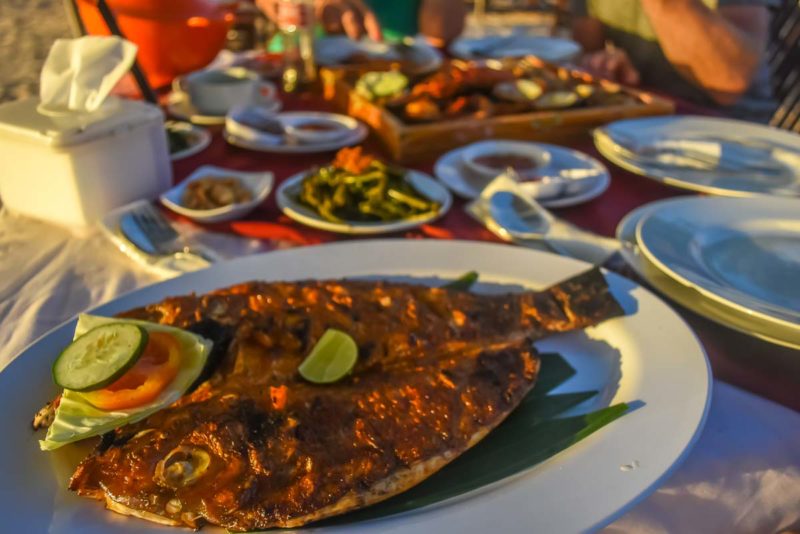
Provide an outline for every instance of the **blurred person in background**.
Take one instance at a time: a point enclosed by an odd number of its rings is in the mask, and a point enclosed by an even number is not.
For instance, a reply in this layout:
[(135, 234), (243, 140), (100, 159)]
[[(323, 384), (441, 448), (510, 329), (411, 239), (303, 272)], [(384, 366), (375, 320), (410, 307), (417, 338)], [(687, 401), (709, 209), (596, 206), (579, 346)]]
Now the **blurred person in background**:
[(765, 52), (769, 36), (770, 15), (767, 8), (778, 0), (571, 0), (573, 15), (573, 36), (584, 49), (583, 68), (594, 75), (629, 85), (642, 85), (703, 105), (722, 108), (730, 114), (740, 118), (762, 122), (768, 121), (776, 106), (772, 94)]
[[(463, 31), (467, 8), (463, 0), (314, 0), (315, 18), (328, 34), (343, 33), (354, 39), (359, 39), (365, 35), (375, 40), (398, 40), (406, 36), (423, 35), (435, 46), (444, 46), (458, 36)], [(276, 20), (277, 6), (280, 0), (256, 0), (257, 4), (270, 19)]]

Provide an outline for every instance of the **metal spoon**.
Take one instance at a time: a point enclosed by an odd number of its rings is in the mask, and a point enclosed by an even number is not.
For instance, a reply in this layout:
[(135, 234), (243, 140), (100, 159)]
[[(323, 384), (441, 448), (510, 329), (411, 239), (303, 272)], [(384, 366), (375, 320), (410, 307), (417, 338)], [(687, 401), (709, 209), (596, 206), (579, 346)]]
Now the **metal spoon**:
[(544, 242), (557, 253), (600, 264), (622, 248), (617, 240), (585, 231), (555, 217), (533, 200), (522, 196), (512, 191), (498, 191), (489, 199), (489, 212), (495, 223), (514, 239), (523, 240), (539, 240)]

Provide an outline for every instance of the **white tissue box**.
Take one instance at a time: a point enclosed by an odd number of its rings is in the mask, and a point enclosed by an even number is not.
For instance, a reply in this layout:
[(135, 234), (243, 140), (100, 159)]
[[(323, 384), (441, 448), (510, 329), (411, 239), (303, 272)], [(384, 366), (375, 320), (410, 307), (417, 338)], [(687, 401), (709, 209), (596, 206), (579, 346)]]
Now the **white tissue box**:
[(86, 227), (113, 209), (138, 199), (153, 199), (172, 185), (172, 171), (161, 109), (153, 105), (131, 100), (121, 100), (103, 111), (75, 116), (50, 116), (37, 113), (38, 97), (0, 106), (0, 201), (10, 211), (73, 227)]

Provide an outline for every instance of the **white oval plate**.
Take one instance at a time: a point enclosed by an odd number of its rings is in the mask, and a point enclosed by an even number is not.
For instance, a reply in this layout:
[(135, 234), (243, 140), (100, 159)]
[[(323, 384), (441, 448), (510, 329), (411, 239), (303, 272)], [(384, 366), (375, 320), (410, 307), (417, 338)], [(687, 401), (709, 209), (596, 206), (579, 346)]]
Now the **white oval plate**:
[[(573, 206), (590, 201), (604, 193), (610, 185), (610, 175), (606, 167), (595, 159), (579, 151), (548, 144), (516, 141), (490, 140), (476, 143), (452, 150), (438, 159), (434, 167), (434, 174), (451, 190), (460, 197), (467, 199), (475, 199), (490, 181), (476, 176), (462, 165), (462, 154), (465, 149), (476, 144), (494, 144), (501, 153), (505, 145), (524, 151), (526, 145), (545, 149), (550, 155), (550, 164), (540, 169), (543, 175), (553, 175), (572, 170), (578, 170), (597, 173), (597, 177), (583, 189), (574, 194), (544, 199), (536, 199), (538, 203), (547, 208), (557, 208)], [(521, 182), (522, 188), (525, 189), (525, 183)]]
[(349, 222), (337, 223), (326, 220), (310, 209), (297, 202), (294, 198), (298, 193), (300, 185), (307, 175), (308, 171), (301, 172), (283, 181), (278, 188), (276, 194), (277, 205), (287, 216), (299, 222), (315, 228), (338, 233), (360, 235), (369, 235), (394, 232), (410, 229), (434, 221), (448, 212), (452, 204), (452, 197), (449, 191), (432, 177), (420, 172), (412, 170), (407, 170), (407, 179), (421, 194), (429, 199), (440, 203), (440, 210), (431, 216), (423, 219), (404, 220), (389, 222)]
[[(315, 39), (315, 59), (319, 65), (328, 66), (354, 65), (358, 63), (350, 63), (346, 60), (353, 54), (360, 53), (364, 54), (375, 60), (401, 60), (400, 56), (393, 48), (393, 44), (384, 42), (376, 42), (366, 38), (356, 41), (342, 35), (336, 35)], [(441, 52), (426, 42), (424, 38), (410, 38), (406, 40), (409, 47), (408, 56), (406, 60), (414, 65), (414, 74), (425, 74), (436, 70), (441, 67), (443, 60)]]
[(171, 161), (175, 161), (189, 157), (202, 151), (210, 145), (212, 137), (209, 131), (203, 128), (188, 122), (178, 121), (165, 121), (165, 129), (185, 134), (187, 135), (189, 145), (184, 149), (170, 154)]
[[(459, 532), (464, 534), (494, 532), (577, 532), (601, 528), (654, 490), (685, 457), (699, 435), (709, 405), (711, 378), (705, 354), (690, 329), (666, 304), (645, 289), (615, 274), (606, 274), (610, 287), (628, 313), (582, 332), (554, 336), (537, 343), (541, 351), (560, 351), (578, 373), (557, 390), (563, 392), (599, 389), (600, 394), (577, 409), (578, 413), (620, 402), (633, 403), (635, 409), (570, 448), (525, 472), (458, 498), (414, 512), (383, 519), (313, 531), (359, 533)], [(159, 301), (170, 295), (201, 293), (249, 280), (292, 280), (370, 276), (385, 278), (420, 277), (455, 277), (472, 268), (482, 275), (476, 291), (492, 291), (492, 283), (512, 284), (538, 290), (591, 267), (586, 263), (521, 247), (461, 241), (407, 240), (359, 241), (273, 252), (230, 261), (134, 291), (90, 312), (106, 316)], [(66, 489), (67, 479), (85, 453), (72, 445), (51, 453), (41, 452), (30, 426), (31, 415), (56, 393), (49, 374), (54, 356), (70, 341), (75, 322), (74, 318), (42, 337), (0, 373), (0, 411), (6, 431), (0, 443), (0, 470), (4, 478), (0, 491), (0, 509), (7, 531), (64, 534), (103, 534), (180, 532), (105, 510), (102, 503), (79, 497)], [(224, 532), (207, 526), (203, 532)]]
[(276, 115), (277, 119), (288, 124), (301, 121), (307, 121), (317, 119), (334, 120), (347, 126), (349, 132), (336, 140), (314, 144), (289, 141), (284, 137), (273, 135), (260, 131), (236, 121), (229, 115), (223, 137), (229, 143), (238, 147), (261, 152), (287, 154), (306, 154), (333, 151), (362, 142), (367, 136), (369, 132), (365, 125), (353, 118), (340, 114), (320, 112), (287, 112)]
[(637, 274), (663, 295), (690, 310), (719, 324), (774, 344), (800, 350), (800, 327), (777, 324), (771, 320), (766, 320), (755, 314), (744, 313), (736, 307), (730, 306), (723, 302), (708, 298), (696, 290), (676, 281), (650, 263), (638, 247), (636, 239), (636, 228), (640, 220), (648, 216), (655, 209), (668, 209), (683, 198), (672, 198), (649, 203), (630, 212), (619, 223), (616, 230), (616, 237), (622, 244), (621, 254)]
[[(450, 53), (456, 57), (467, 60), (493, 58), (535, 56), (544, 61), (554, 63), (562, 63), (576, 58), (581, 53), (581, 47), (575, 40), (554, 37), (525, 35), (521, 35), (513, 37), (500, 35), (491, 35), (482, 37), (468, 38), (464, 37), (455, 39), (449, 48)], [(475, 54), (475, 49), (494, 46), (496, 42), (496, 48), (490, 48), (487, 54)]]
[(789, 326), (800, 326), (800, 200), (764, 197), (747, 199), (709, 197), (703, 198), (690, 197), (652, 211), (637, 224), (636, 240), (646, 258), (663, 272), (677, 281), (695, 289), (704, 295), (746, 313)]
[[(160, 196), (161, 203), (171, 210), (199, 222), (208, 223), (215, 223), (233, 220), (243, 217), (257, 207), (268, 197), (273, 185), (273, 172), (246, 172), (208, 165), (197, 168), (189, 177)], [(192, 182), (206, 177), (234, 177), (240, 179), (245, 186), (249, 188), (253, 196), (251, 201), (229, 205), (207, 210), (198, 210), (187, 208), (181, 204), (182, 195), (187, 185)]]
[[(193, 106), (189, 97), (186, 93), (174, 90), (167, 96), (167, 110), (170, 115), (180, 119), (189, 121), (195, 124), (202, 125), (220, 125), (225, 123), (225, 115), (209, 115), (201, 112)], [(277, 113), (282, 107), (282, 101), (275, 99), (258, 96), (252, 104), (260, 107), (266, 111), (273, 113)], [(275, 86), (270, 82), (262, 81), (261, 84), (269, 84)]]
[[(670, 186), (714, 195), (746, 197), (761, 195), (800, 196), (800, 135), (755, 123), (730, 119), (688, 116), (671, 116), (621, 120), (595, 130), (593, 134), (595, 146), (602, 155), (613, 163), (630, 172), (656, 180)], [(782, 167), (784, 172), (772, 177), (767, 177), (749, 173), (729, 173), (719, 170), (706, 170), (698, 168), (656, 165), (631, 157), (622, 151), (616, 138), (633, 139), (640, 143), (662, 142), (681, 143), (720, 139), (772, 148), (774, 156), (769, 161)]]

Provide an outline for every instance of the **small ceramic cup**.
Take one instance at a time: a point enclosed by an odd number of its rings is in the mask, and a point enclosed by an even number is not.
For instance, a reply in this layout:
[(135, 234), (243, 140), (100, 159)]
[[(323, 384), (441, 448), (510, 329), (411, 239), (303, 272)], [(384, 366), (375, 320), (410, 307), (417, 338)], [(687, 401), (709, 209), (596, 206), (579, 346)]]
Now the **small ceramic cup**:
[(259, 96), (264, 99), (274, 98), (274, 86), (266, 82), (262, 82), (257, 73), (238, 67), (219, 70), (203, 70), (194, 72), (184, 77), (180, 84), (180, 88), (188, 94), (193, 106), (202, 113), (214, 115), (225, 115), (233, 106), (253, 103)]

